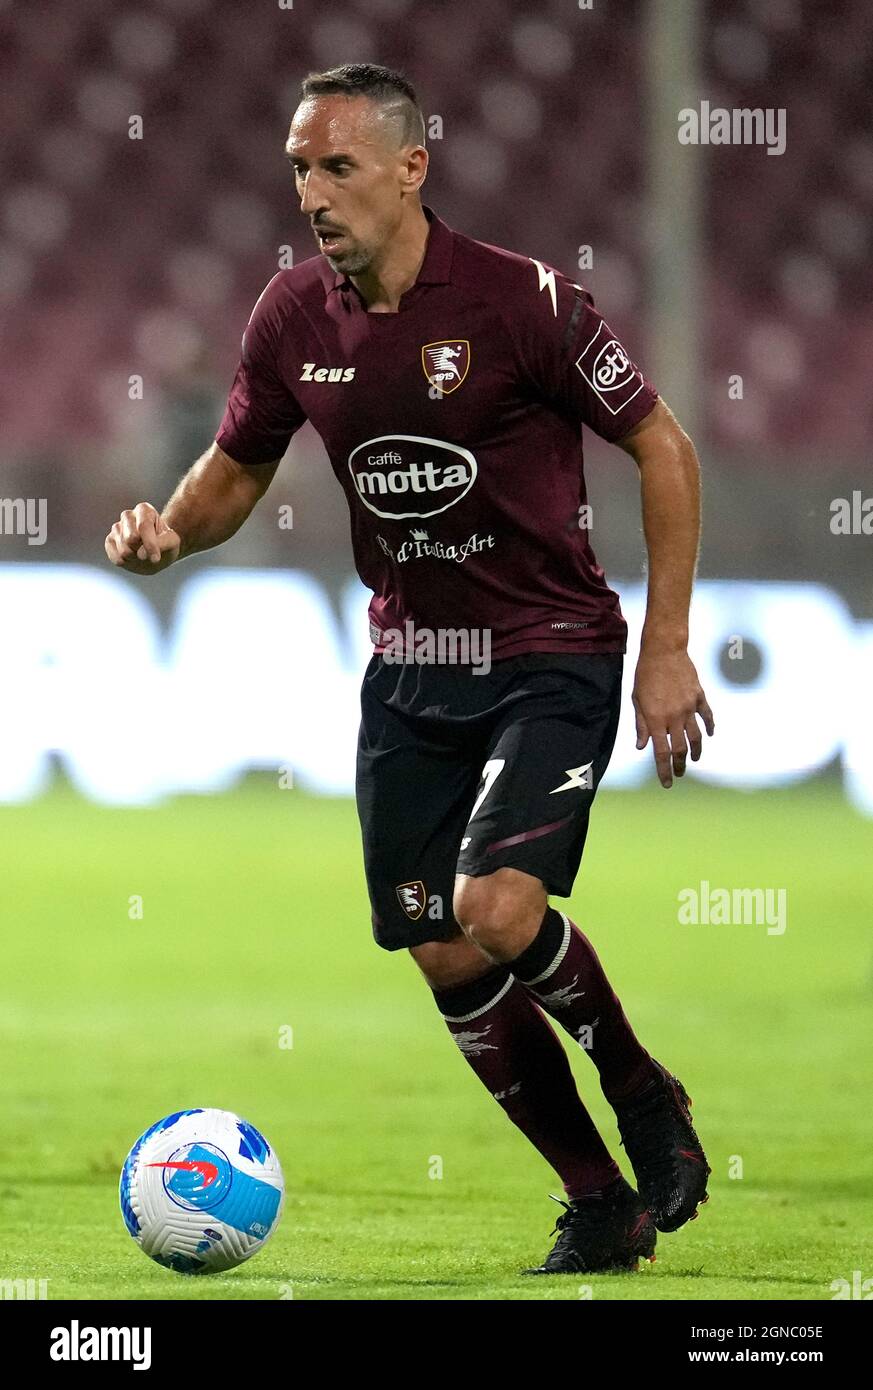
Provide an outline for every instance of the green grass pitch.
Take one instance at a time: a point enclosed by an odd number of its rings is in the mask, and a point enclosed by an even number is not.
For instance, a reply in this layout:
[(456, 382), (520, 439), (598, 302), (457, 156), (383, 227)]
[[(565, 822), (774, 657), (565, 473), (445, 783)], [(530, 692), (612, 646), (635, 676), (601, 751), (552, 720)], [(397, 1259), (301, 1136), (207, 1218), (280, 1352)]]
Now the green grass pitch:
[[(641, 1041), (685, 1081), (712, 1167), (711, 1200), (696, 1221), (659, 1241), (657, 1262), (635, 1274), (523, 1279), (517, 1272), (547, 1253), (560, 1182), (488, 1096), (451, 1041), (409, 956), (380, 952), (371, 939), (354, 806), (349, 801), (310, 798), (254, 777), (223, 798), (187, 798), (144, 810), (98, 809), (61, 784), (30, 806), (0, 808), (3, 940), (0, 1094), (0, 1279), (47, 1279), (48, 1298), (193, 1299), (831, 1299), (834, 1279), (873, 1278), (873, 1187), (870, 1182), (873, 979), (870, 870), (873, 828), (824, 780), (800, 789), (749, 795), (680, 782), (671, 792), (601, 793), (570, 912), (595, 943)], [(117, 1202), (118, 1169), (131, 1143), (145, 1127), (170, 1110), (197, 1105), (234, 1109), (264, 1131), (283, 1162), (289, 1196), (282, 1224), (266, 1250), (228, 1275), (191, 1279), (163, 1270), (144, 1257), (124, 1229)], [(720, 886), (788, 888), (788, 927), (781, 937), (758, 925), (679, 925), (676, 894), (703, 879)], [(576, 1048), (571, 1059), (584, 1097), (627, 1176), (632, 1177), (590, 1059)], [(131, 895), (142, 895), (143, 920), (129, 920)], [(291, 1027), (293, 1047), (279, 1047), (280, 1029)]]

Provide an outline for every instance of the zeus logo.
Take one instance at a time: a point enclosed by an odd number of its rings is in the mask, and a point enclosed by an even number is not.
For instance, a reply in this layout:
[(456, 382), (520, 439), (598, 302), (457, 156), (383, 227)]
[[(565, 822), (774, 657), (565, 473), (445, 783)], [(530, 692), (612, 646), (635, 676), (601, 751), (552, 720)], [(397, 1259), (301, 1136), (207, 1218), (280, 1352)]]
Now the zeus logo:
[(352, 381), (355, 377), (356, 367), (316, 367), (315, 363), (308, 362), (303, 365), (303, 370), (298, 381), (307, 382), (312, 381), (316, 382), (347, 383)]
[(557, 317), (556, 285), (555, 278), (555, 272), (546, 268), (543, 264), (534, 258), (529, 258), (537, 269), (539, 285), (538, 286), (540, 292), (548, 288), (553, 310), (553, 315)]

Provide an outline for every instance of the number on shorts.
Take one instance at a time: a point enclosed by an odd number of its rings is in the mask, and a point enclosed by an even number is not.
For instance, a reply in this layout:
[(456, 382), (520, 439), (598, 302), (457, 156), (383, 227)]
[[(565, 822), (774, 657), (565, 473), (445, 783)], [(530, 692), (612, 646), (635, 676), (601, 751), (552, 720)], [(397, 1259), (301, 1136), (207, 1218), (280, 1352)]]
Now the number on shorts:
[(487, 760), (482, 769), (483, 787), (476, 800), (469, 818), (470, 822), (474, 818), (492, 787), (505, 766), (506, 759), (502, 758)]

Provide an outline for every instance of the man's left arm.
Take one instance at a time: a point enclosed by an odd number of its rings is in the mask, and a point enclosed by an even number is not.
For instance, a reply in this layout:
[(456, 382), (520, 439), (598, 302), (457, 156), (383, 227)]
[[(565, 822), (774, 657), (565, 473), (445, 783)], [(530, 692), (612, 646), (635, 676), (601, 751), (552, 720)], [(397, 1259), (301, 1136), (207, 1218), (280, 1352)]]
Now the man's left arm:
[(674, 777), (684, 775), (688, 751), (695, 762), (701, 755), (702, 737), (697, 715), (702, 717), (708, 735), (715, 733), (713, 716), (687, 651), (689, 610), (700, 536), (700, 487), (699, 464), (694, 446), (664, 402), (659, 398), (651, 412), (617, 442), (636, 462), (640, 472), (643, 526), (648, 555), (648, 588), (646, 612), (632, 698), (636, 715), (637, 749), (644, 749), (651, 738), (659, 780), (668, 789)]

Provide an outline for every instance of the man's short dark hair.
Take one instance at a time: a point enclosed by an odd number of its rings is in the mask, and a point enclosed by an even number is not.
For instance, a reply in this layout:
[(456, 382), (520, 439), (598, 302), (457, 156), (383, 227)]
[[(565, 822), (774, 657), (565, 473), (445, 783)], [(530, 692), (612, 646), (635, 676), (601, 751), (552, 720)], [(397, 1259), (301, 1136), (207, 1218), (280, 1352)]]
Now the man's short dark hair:
[(415, 91), (411, 83), (399, 71), (373, 64), (346, 64), (326, 71), (308, 74), (302, 83), (302, 99), (337, 94), (351, 97), (364, 96), (383, 107), (388, 115), (395, 120), (400, 146), (425, 144), (425, 122)]

